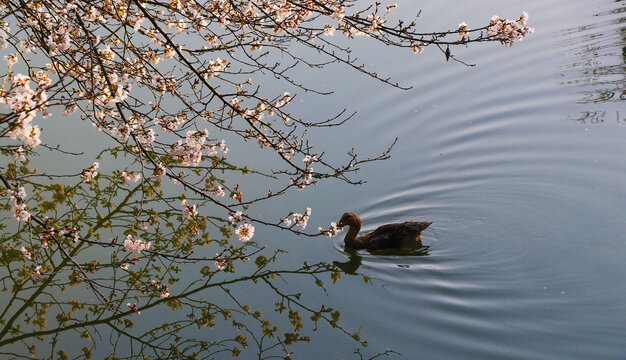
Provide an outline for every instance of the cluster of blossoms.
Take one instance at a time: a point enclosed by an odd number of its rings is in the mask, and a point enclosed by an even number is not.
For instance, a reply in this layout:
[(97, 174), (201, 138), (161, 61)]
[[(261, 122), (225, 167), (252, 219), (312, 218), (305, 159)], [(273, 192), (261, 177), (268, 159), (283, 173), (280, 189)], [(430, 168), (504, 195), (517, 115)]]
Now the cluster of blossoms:
[(182, 199), (181, 205), (185, 207), (182, 212), (182, 214), (185, 218), (190, 219), (188, 218), (194, 217), (198, 215), (195, 204), (191, 206), (188, 203), (186, 199)]
[(274, 106), (276, 108), (280, 108), (284, 106), (289, 103), (292, 99), (291, 95), (289, 92), (285, 92), (282, 97), (275, 101)]
[(30, 260), (32, 259), (32, 255), (25, 247), (21, 247), (20, 252), (21, 252), (24, 259), (26, 260)]
[(230, 63), (226, 62), (228, 61), (218, 58), (217, 59), (209, 61), (206, 72), (203, 75), (206, 80), (210, 79), (221, 72), (225, 71), (230, 65)]
[(39, 266), (36, 266), (32, 274), (32, 276), (38, 276), (42, 275), (42, 270), (43, 270), (41, 265), (37, 265)]
[(132, 172), (122, 172), (122, 175), (125, 180), (126, 181), (131, 182), (129, 181), (135, 182), (139, 181), (141, 178), (141, 174), (134, 171), (130, 171)]
[(218, 186), (215, 187), (211, 193), (213, 196), (218, 197), (223, 197), (225, 196), (225, 192), (223, 188), (223, 187), (218, 185)]
[(300, 230), (304, 230), (306, 227), (308, 223), (311, 213), (311, 208), (307, 207), (305, 210), (304, 214), (297, 213), (293, 213), (291, 214), (293, 218), (291, 219), (288, 217), (281, 219), (282, 223), (283, 223), (288, 227), (293, 226), (291, 225), (295, 223), (295, 224)]
[[(156, 135), (153, 129), (144, 127), (144, 123), (145, 125), (147, 121), (141, 118), (135, 119), (133, 118), (130, 122), (119, 127), (113, 126), (110, 127), (110, 132), (112, 136), (122, 143), (126, 143), (133, 134), (139, 144), (145, 146), (150, 144), (156, 140)], [(96, 117), (102, 116), (97, 113)]]
[(178, 140), (171, 148), (169, 154), (179, 161), (184, 166), (197, 166), (200, 162), (202, 158), (202, 151), (206, 146), (205, 144), (208, 133), (206, 129), (201, 131), (188, 131), (186, 137), (185, 143), (183, 144), (182, 140)]
[(467, 24), (465, 23), (467, 22), (462, 22), (460, 23), (459, 24), (458, 30), (458, 35), (462, 40), (466, 38), (467, 37), (469, 33)]
[(231, 224), (231, 225), (236, 226), (238, 222), (242, 221), (243, 219), (243, 213), (240, 211), (238, 211), (233, 214), (229, 215), (228, 219)]
[(26, 160), (25, 151), (23, 147), (21, 146), (19, 146), (13, 153), (12, 157), (14, 161), (18, 161), (22, 162)]
[(224, 154), (228, 153), (229, 150), (226, 144), (225, 140), (222, 139), (221, 141), (216, 144), (208, 146), (208, 155), (210, 156), (214, 156), (218, 154), (218, 150), (216, 149), (220, 149)]
[(22, 221), (26, 221), (30, 219), (31, 215), (26, 206), (24, 202), (26, 195), (24, 187), (20, 187), (17, 192), (11, 189), (8, 189), (7, 192), (10, 198), (10, 202), (12, 206), (13, 217), (19, 222)]
[(291, 184), (296, 185), (298, 190), (302, 190), (311, 185), (316, 185), (316, 182), (313, 181), (313, 168), (309, 166), (312, 163), (318, 161), (317, 156), (306, 155), (303, 161), (306, 166), (305, 170), (299, 177), (295, 178), (291, 178)]
[(71, 27), (67, 24), (59, 24), (59, 26), (52, 28), (47, 40), (47, 44), (50, 49), (50, 56), (54, 56), (56, 51), (63, 51), (69, 49), (71, 45), (71, 38), (70, 33)]
[(79, 229), (74, 227), (62, 227), (58, 229), (51, 227), (46, 227), (42, 232), (40, 236), (40, 240), (42, 241), (42, 247), (48, 249), (48, 241), (54, 238), (56, 233), (61, 237), (68, 235), (71, 235), (73, 243), (77, 243), (80, 238)]
[(90, 181), (97, 176), (98, 172), (96, 171), (99, 167), (99, 162), (95, 162), (87, 168), (82, 171), (81, 175), (80, 175), (84, 182), (88, 182)]
[(369, 21), (371, 25), (366, 30), (376, 33), (380, 32), (378, 31), (379, 27), (385, 24), (387, 15), (390, 13), (390, 10), (397, 7), (397, 4), (390, 4), (385, 7), (385, 13), (381, 16), (374, 12), (369, 15), (368, 14), (367, 20)]
[(160, 126), (162, 131), (165, 133), (170, 133), (176, 131), (180, 125), (184, 123), (188, 120), (184, 114), (178, 114), (177, 116), (169, 117), (162, 118), (158, 117), (153, 120), (154, 123)]
[[(13, 139), (19, 139), (26, 146), (33, 149), (41, 143), (40, 136), (41, 130), (38, 126), (30, 124), (39, 111), (43, 111), (43, 117), (49, 116), (45, 111), (48, 101), (49, 100), (44, 89), (50, 85), (50, 80), (46, 72), (38, 71), (34, 78), (25, 75), (19, 74), (12, 76), (10, 72), (7, 76), (10, 80), (11, 86), (9, 90), (4, 89), (7, 78), (4, 79), (0, 93), (0, 103), (4, 103), (12, 112), (18, 115), (17, 122), (7, 134)], [(32, 90), (30, 86), (31, 80), (35, 80), (38, 84), (36, 89)], [(8, 60), (10, 67), (12, 66), (14, 60)]]
[(254, 235), (255, 230), (254, 226), (248, 223), (245, 223), (240, 225), (236, 228), (235, 232), (239, 238), (240, 241), (245, 242), (249, 241)]
[(320, 233), (325, 235), (329, 237), (333, 237), (334, 236), (343, 230), (343, 228), (338, 227), (336, 223), (337, 222), (331, 222), (329, 229), (325, 229), (321, 227), (317, 228)]
[(128, 303), (127, 302), (127, 307), (128, 307), (134, 312), (138, 315), (140, 315), (140, 311), (138, 309), (137, 303), (132, 303), (134, 304)]
[(218, 259), (215, 261), (215, 265), (218, 270), (223, 270), (225, 269), (228, 262), (224, 258), (220, 258), (220, 254), (215, 254), (215, 258)]
[(151, 174), (151, 178), (161, 178), (164, 174), (165, 176), (166, 170), (165, 166), (163, 163), (159, 162), (155, 168), (152, 175)]
[(243, 220), (243, 214), (241, 211), (237, 211), (237, 212), (229, 216), (229, 220), (232, 226), (236, 227), (235, 233), (238, 237), (240, 241), (245, 242), (249, 241), (254, 235), (255, 228), (252, 224), (246, 223), (240, 224)]
[(147, 242), (143, 241), (140, 239), (134, 239), (132, 235), (130, 233), (125, 240), (123, 246), (124, 244), (125, 249), (129, 251), (130, 252), (137, 253), (141, 253), (141, 251), (150, 249), (151, 245), (151, 242)]
[(517, 40), (521, 41), (526, 36), (534, 32), (534, 28), (526, 26), (528, 18), (528, 14), (524, 11), (519, 19), (515, 21), (505, 19), (501, 19), (498, 15), (494, 15), (491, 19), (490, 24), (487, 29), (487, 34), (489, 37), (493, 37), (499, 40), (503, 45), (512, 46), (514, 41)]
[(166, 298), (170, 296), (169, 290), (167, 285), (159, 281), (151, 280), (150, 285), (158, 292), (161, 299)]

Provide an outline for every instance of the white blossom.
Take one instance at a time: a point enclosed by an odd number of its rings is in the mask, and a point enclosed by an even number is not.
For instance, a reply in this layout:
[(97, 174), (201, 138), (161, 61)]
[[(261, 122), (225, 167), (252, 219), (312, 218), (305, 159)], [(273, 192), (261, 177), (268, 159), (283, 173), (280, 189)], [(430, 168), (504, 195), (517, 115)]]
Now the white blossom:
[(130, 234), (129, 234), (124, 242), (124, 246), (128, 251), (136, 253), (140, 253), (144, 250), (148, 250), (151, 246), (151, 242), (147, 242), (143, 241), (140, 239), (134, 239), (132, 235)]
[(246, 242), (251, 239), (254, 235), (254, 231), (255, 229), (253, 225), (246, 223), (239, 226), (238, 226), (235, 232), (239, 238), (242, 242)]
[(83, 170), (84, 171), (81, 173), (81, 177), (85, 183), (90, 181), (97, 176), (98, 172), (96, 171), (99, 167), (99, 162), (95, 162), (87, 168)]
[(223, 186), (217, 186), (213, 189), (212, 194), (213, 196), (217, 197), (221, 197), (225, 196), (225, 193), (222, 187)]
[(22, 254), (23, 258), (27, 260), (31, 260), (32, 258), (31, 254), (25, 247), (21, 247), (20, 251)]

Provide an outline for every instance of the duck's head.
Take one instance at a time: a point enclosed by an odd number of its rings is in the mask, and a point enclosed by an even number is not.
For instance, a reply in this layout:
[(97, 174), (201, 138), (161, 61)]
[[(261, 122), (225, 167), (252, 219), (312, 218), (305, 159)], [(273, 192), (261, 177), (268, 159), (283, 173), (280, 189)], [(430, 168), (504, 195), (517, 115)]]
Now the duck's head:
[(342, 216), (340, 220), (338, 221), (337, 226), (341, 228), (345, 226), (356, 225), (361, 225), (361, 221), (359, 217), (355, 214), (350, 212), (345, 212)]

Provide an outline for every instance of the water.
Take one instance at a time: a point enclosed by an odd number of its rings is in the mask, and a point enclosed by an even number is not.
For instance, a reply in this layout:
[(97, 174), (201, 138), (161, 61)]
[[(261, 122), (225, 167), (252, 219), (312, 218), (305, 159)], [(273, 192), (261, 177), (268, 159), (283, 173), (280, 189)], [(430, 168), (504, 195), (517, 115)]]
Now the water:
[[(324, 293), (309, 282), (288, 281), (285, 286), (296, 292), (305, 292), (308, 303), (325, 303), (341, 310), (341, 324), (370, 342), (363, 358), (391, 348), (403, 359), (626, 359), (626, 249), (624, 245), (626, 187), (626, 113), (624, 89), (626, 30), (625, 1), (484, 1), (463, 2), (443, 1), (399, 2), (403, 15), (422, 9), (421, 26), (425, 29), (445, 29), (465, 20), (470, 25), (482, 25), (494, 14), (514, 19), (524, 10), (530, 13), (530, 24), (537, 32), (511, 48), (487, 43), (453, 50), (455, 55), (476, 67), (446, 61), (441, 53), (431, 48), (421, 55), (375, 46), (364, 38), (351, 42), (357, 55), (378, 73), (390, 76), (412, 90), (402, 91), (337, 66), (298, 74), (296, 79), (318, 89), (336, 89), (335, 95), (324, 97), (301, 94), (291, 109), (293, 113), (321, 119), (345, 108), (359, 112), (346, 126), (311, 133), (313, 142), (341, 162), (342, 154), (354, 147), (362, 156), (377, 155), (398, 138), (390, 160), (365, 165), (354, 177), (368, 182), (356, 187), (335, 180), (251, 209), (260, 214), (284, 209), (313, 208), (312, 229), (338, 220), (345, 210), (361, 215), (365, 231), (390, 222), (418, 220), (435, 222), (422, 235), (423, 248), (405, 254), (348, 253), (340, 240), (300, 238), (258, 227), (255, 239), (289, 251), (276, 266), (288, 268), (306, 262), (337, 262), (347, 273)], [(352, 352), (360, 344), (326, 326), (315, 332), (307, 329), (312, 341), (292, 347), (294, 358), (357, 358)], [(236, 297), (252, 303), (253, 308), (272, 308), (272, 293), (246, 284), (232, 289)], [(180, 336), (192, 338), (216, 338), (233, 331), (229, 325), (206, 333), (187, 328)], [(228, 297), (209, 288), (197, 296), (224, 302)], [(178, 313), (142, 312), (143, 317), (175, 320)], [(104, 339), (99, 347), (103, 354), (112, 351)], [(366, 283), (354, 273), (372, 278)], [(231, 358), (226, 352), (215, 358)]]
[[(537, 32), (524, 41), (506, 49), (492, 44), (461, 49), (455, 55), (478, 66), (471, 68), (444, 62), (442, 54), (432, 50), (415, 57), (382, 49), (370, 62), (412, 89), (404, 92), (372, 81), (341, 77), (338, 97), (323, 100), (328, 109), (348, 104), (359, 112), (355, 121), (319, 141), (335, 151), (355, 146), (361, 153), (375, 154), (400, 137), (390, 160), (365, 167), (359, 174), (368, 184), (357, 187), (338, 185), (319, 189), (308, 201), (329, 221), (336, 221), (345, 210), (360, 213), (367, 231), (385, 223), (412, 219), (435, 222), (422, 236), (426, 254), (403, 256), (362, 253), (346, 267), (376, 279), (370, 286), (353, 277), (334, 286), (330, 299), (339, 304), (346, 323), (362, 327), (361, 336), (369, 340), (373, 349), (393, 348), (407, 359), (626, 359), (626, 249), (623, 242), (626, 165), (624, 86), (625, 7), (623, 1), (563, 2), (502, 2), (484, 1), (462, 4), (446, 2), (420, 2), (425, 28), (465, 20), (471, 25), (494, 14), (513, 18), (526, 9)], [(329, 245), (297, 243), (291, 256), (310, 254), (348, 264), (350, 257), (339, 238)], [(339, 357), (346, 349), (323, 352)]]

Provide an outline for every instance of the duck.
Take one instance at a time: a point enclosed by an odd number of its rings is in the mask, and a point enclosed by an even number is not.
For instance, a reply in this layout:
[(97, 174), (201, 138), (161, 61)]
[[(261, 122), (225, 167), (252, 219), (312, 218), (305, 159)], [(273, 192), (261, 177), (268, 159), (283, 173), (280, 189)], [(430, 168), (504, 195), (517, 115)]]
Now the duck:
[(337, 227), (342, 228), (349, 225), (349, 229), (344, 238), (344, 242), (346, 246), (354, 249), (362, 249), (373, 250), (382, 249), (399, 248), (404, 246), (420, 244), (420, 240), (421, 232), (427, 228), (433, 222), (420, 222), (412, 221), (382, 225), (375, 230), (357, 237), (363, 223), (357, 214), (350, 212), (345, 212), (337, 223)]

